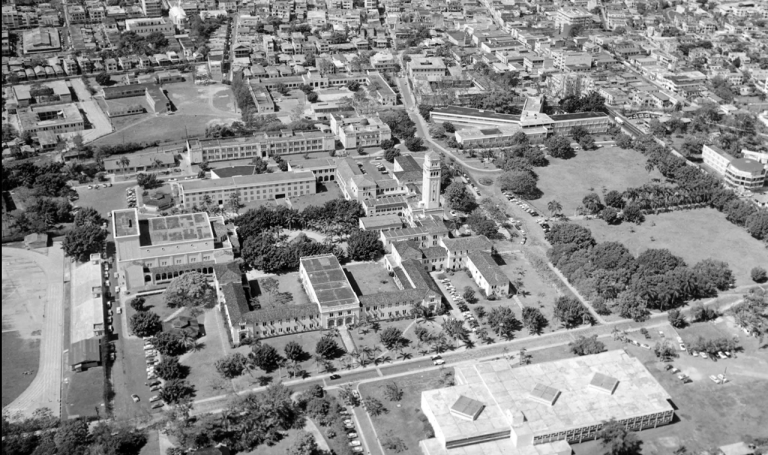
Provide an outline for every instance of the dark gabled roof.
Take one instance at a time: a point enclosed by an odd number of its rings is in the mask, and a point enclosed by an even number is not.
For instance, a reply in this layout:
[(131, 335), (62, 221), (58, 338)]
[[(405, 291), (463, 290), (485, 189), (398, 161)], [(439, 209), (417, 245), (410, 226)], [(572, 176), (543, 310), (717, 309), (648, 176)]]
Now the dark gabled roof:
[(395, 158), (395, 162), (401, 167), (403, 172), (421, 172), (423, 168), (417, 164), (416, 160), (412, 156), (408, 155), (402, 155), (404, 156), (399, 156)]
[(215, 275), (220, 285), (231, 283), (242, 283), (242, 274), (239, 263), (239, 262), (234, 261), (223, 263), (217, 263), (213, 265)]
[(236, 323), (240, 321), (246, 313), (248, 313), (250, 310), (244, 290), (241, 284), (239, 283), (230, 282), (222, 285), (221, 291), (224, 296), (225, 302), (227, 306), (232, 323)]
[(69, 357), (69, 361), (71, 366), (83, 363), (92, 362), (101, 362), (100, 347), (100, 338), (88, 338), (74, 343), (70, 346)]
[(510, 283), (509, 279), (503, 272), (489, 253), (481, 251), (470, 251), (467, 256), (472, 262), (489, 284), (493, 286), (506, 285)]
[(412, 259), (402, 261), (401, 267), (408, 277), (410, 281), (416, 289), (429, 289), (439, 294), (440, 294), (440, 290), (428, 272), (420, 262)]
[(418, 243), (417, 242), (408, 240), (409, 241), (400, 241), (392, 243), (392, 247), (397, 251), (400, 256), (401, 260), (412, 259), (422, 259), (423, 255)]

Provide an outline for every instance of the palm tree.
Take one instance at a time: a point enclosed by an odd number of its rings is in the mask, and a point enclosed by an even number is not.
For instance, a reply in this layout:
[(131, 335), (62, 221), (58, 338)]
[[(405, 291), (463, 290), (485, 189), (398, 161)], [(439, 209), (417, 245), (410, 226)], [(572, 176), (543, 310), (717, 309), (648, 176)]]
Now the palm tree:
[(195, 351), (197, 347), (197, 341), (195, 336), (190, 333), (186, 331), (181, 331), (180, 338), (179, 336), (179, 341), (186, 349), (190, 350)]
[(562, 211), (562, 206), (560, 202), (556, 200), (552, 200), (548, 203), (547, 207), (550, 214), (552, 216)]
[(118, 161), (118, 163), (122, 169), (123, 171), (123, 173), (125, 173), (125, 169), (130, 165), (130, 159), (126, 156), (122, 156)]
[(152, 160), (151, 167), (152, 169), (156, 169), (160, 167), (163, 163), (162, 162), (159, 158), (155, 158)]

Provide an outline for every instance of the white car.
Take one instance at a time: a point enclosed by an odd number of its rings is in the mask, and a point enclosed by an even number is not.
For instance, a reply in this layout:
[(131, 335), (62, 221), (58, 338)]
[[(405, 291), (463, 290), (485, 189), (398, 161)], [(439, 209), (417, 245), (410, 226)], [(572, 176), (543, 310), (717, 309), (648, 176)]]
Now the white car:
[(353, 440), (348, 443), (348, 444), (350, 447), (361, 446), (361, 442), (358, 440)]
[(161, 398), (157, 395), (153, 395), (149, 400), (149, 402), (155, 402), (160, 400)]
[(433, 360), (433, 364), (436, 366), (444, 365), (445, 363), (446, 362), (442, 359), (436, 359), (438, 360)]

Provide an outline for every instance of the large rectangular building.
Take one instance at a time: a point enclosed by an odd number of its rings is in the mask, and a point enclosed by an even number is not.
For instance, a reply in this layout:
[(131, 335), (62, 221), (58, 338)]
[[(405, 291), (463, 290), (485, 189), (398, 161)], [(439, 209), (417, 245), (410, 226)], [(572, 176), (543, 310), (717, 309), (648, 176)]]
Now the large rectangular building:
[(122, 283), (129, 290), (138, 290), (164, 287), (174, 278), (188, 271), (197, 271), (209, 275), (213, 274), (213, 264), (233, 261), (232, 245), (222, 217), (211, 218), (206, 212), (141, 219), (136, 208), (117, 210), (112, 212), (112, 226), (116, 249), (117, 264), (122, 273)]
[(255, 136), (215, 139), (192, 139), (187, 141), (187, 152), (192, 163), (196, 163), (259, 157), (264, 158), (276, 155), (303, 154), (309, 152), (326, 151), (335, 150), (335, 139), (332, 133), (320, 131), (302, 131), (282, 130), (261, 133)]
[(174, 189), (178, 195), (178, 204), (186, 209), (203, 206), (207, 198), (212, 202), (219, 205), (227, 204), (231, 194), (238, 193), (241, 203), (289, 198), (316, 193), (316, 178), (314, 173), (310, 171), (299, 171), (249, 175), (245, 175), (187, 182), (183, 181), (173, 184)]
[(455, 368), (456, 386), (422, 392), (421, 408), (434, 429), (435, 438), (420, 441), (424, 455), (461, 455), (469, 453), (481, 455), (505, 454), (516, 455), (571, 454), (570, 443), (578, 443), (596, 438), (605, 421), (614, 418), (631, 430), (641, 430), (669, 424), (675, 413), (669, 395), (639, 360), (620, 350), (522, 367), (513, 366), (506, 359)]
[(134, 32), (140, 36), (146, 37), (155, 32), (159, 32), (168, 37), (173, 37), (175, 30), (174, 24), (160, 17), (156, 17), (154, 18), (126, 19), (125, 23), (126, 31), (129, 32)]
[(22, 132), (30, 132), (34, 138), (39, 132), (48, 131), (57, 134), (80, 131), (84, 130), (84, 119), (77, 106), (71, 103), (69, 104), (63, 104), (43, 106), (33, 106), (18, 110), (17, 113)]
[(333, 327), (350, 326), (356, 323), (360, 316), (360, 302), (337, 258), (332, 253), (324, 255), (301, 257), (299, 270), (301, 282), (311, 301), (316, 303), (319, 307), (322, 327), (329, 328)]

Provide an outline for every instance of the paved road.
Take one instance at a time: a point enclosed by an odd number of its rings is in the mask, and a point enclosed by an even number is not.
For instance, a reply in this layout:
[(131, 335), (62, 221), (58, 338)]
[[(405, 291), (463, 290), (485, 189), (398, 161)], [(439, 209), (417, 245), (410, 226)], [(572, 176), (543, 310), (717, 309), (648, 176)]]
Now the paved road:
[(56, 243), (53, 247), (49, 248), (47, 256), (33, 251), (11, 248), (2, 248), (3, 257), (32, 261), (42, 269), (46, 276), (48, 286), (45, 307), (39, 366), (37, 375), (30, 385), (20, 396), (4, 409), (13, 414), (19, 412), (28, 416), (38, 408), (49, 407), (54, 415), (60, 416), (64, 327), (63, 282), (64, 258), (60, 243)]

